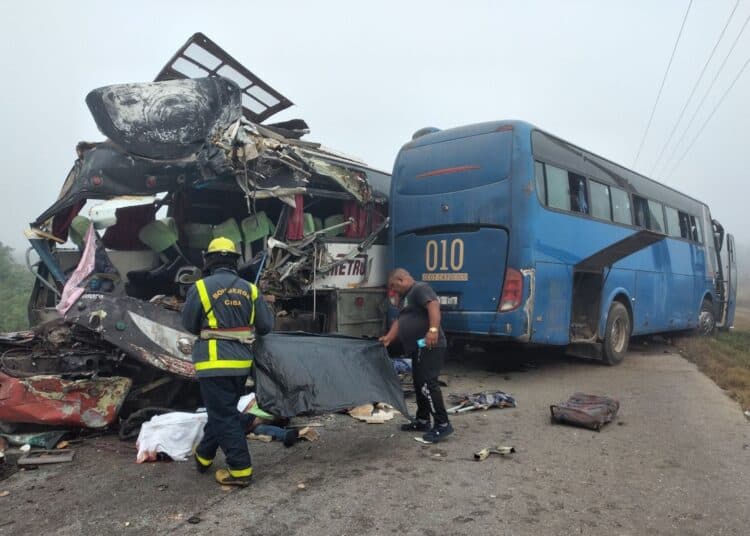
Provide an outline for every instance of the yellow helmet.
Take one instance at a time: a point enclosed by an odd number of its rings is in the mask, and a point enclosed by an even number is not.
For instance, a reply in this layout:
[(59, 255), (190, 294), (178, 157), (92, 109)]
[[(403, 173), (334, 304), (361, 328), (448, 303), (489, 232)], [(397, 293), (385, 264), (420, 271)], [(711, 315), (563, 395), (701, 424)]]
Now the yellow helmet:
[(224, 255), (229, 254), (235, 255), (239, 255), (239, 254), (233, 241), (225, 237), (217, 237), (212, 240), (209, 244), (207, 249), (206, 254), (210, 254), (217, 253)]

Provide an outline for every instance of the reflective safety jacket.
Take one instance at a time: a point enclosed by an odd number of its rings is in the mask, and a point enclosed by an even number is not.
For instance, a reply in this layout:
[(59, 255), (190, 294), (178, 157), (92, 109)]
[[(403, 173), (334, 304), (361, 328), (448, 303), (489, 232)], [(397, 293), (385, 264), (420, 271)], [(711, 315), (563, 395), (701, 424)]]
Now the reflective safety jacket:
[(200, 280), (189, 290), (182, 312), (182, 323), (186, 330), (200, 337), (193, 347), (192, 358), (198, 377), (228, 376), (239, 376), (249, 374), (254, 355), (248, 340), (271, 331), (273, 324), (273, 318), (256, 286), (238, 276), (236, 272), (227, 268), (219, 268), (209, 276)]

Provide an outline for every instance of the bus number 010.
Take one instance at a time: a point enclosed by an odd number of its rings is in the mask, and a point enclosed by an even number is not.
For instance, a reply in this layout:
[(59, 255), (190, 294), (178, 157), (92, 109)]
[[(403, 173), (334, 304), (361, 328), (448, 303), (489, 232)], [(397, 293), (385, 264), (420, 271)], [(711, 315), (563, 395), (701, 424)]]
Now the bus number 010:
[(439, 265), (439, 271), (447, 271), (449, 268), (448, 261), (452, 271), (461, 271), (464, 261), (464, 243), (462, 239), (455, 239), (451, 241), (449, 248), (447, 239), (438, 241), (430, 240), (426, 243), (425, 256), (425, 264), (427, 272), (433, 272), (437, 270)]

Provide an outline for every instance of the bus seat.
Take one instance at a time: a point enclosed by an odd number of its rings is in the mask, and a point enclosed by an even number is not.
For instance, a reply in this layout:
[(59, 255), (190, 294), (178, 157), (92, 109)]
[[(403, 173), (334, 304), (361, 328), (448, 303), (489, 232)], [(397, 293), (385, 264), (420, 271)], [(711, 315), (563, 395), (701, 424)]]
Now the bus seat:
[[(326, 218), (323, 223), (323, 228), (327, 228), (339, 224), (343, 223), (347, 220), (343, 214), (335, 214)], [(336, 236), (340, 236), (344, 235), (345, 231), (345, 227), (341, 227), (330, 231), (326, 232), (326, 236), (332, 237)]]
[(316, 229), (315, 224), (314, 217), (309, 213), (304, 213), (303, 218), (303, 234), (308, 235), (314, 233)]
[(178, 239), (178, 234), (175, 222), (173, 218), (163, 218), (146, 224), (139, 232), (139, 238), (144, 244), (157, 253), (161, 253), (176, 244)]
[(72, 221), (69, 230), (69, 238), (79, 249), (83, 249), (86, 234), (90, 225), (90, 219), (84, 216), (76, 215)]
[(206, 250), (213, 236), (213, 229), (211, 224), (193, 223), (187, 223), (183, 225), (183, 232), (188, 249), (194, 249), (203, 251)]
[(234, 218), (229, 218), (223, 222), (213, 226), (213, 238), (224, 237), (229, 239), (234, 242), (239, 252), (243, 241), (239, 225)]
[(241, 228), (246, 244), (259, 240), (271, 235), (275, 231), (275, 227), (264, 211), (260, 211), (243, 219), (241, 223)]
[(314, 224), (316, 232), (322, 229), (323, 229), (323, 223), (321, 218), (317, 217), (313, 217)]

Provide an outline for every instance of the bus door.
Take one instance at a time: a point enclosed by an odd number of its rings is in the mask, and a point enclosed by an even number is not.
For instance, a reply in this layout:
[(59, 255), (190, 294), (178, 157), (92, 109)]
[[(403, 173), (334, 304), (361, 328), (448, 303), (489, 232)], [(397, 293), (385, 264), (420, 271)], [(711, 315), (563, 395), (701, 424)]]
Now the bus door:
[(733, 235), (727, 233), (726, 238), (726, 255), (723, 256), (724, 266), (724, 270), (726, 281), (726, 303), (723, 318), (719, 325), (721, 329), (728, 329), (732, 327), (734, 322), (736, 304), (737, 282), (737, 272), (735, 243)]

